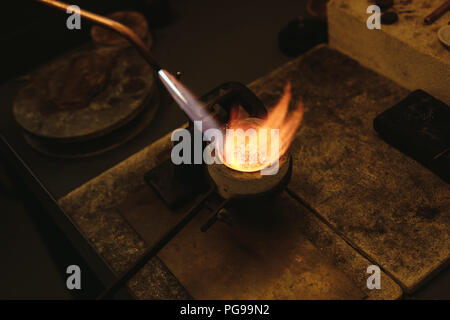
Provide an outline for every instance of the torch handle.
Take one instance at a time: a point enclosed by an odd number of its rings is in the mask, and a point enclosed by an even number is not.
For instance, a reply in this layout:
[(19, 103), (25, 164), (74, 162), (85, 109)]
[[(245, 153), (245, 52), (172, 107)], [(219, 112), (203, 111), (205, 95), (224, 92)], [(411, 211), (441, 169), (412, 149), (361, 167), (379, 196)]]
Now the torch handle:
[[(86, 10), (80, 9), (79, 13), (82, 18), (92, 21), (94, 23), (107, 28), (119, 34), (128, 40), (138, 51), (156, 72), (162, 69), (156, 61), (151, 53), (149, 49), (144, 43), (137, 35), (137, 34), (128, 27), (118, 22), (100, 15), (92, 13)], [(66, 12), (72, 6), (70, 5), (59, 1), (53, 0), (36, 0), (39, 2)]]

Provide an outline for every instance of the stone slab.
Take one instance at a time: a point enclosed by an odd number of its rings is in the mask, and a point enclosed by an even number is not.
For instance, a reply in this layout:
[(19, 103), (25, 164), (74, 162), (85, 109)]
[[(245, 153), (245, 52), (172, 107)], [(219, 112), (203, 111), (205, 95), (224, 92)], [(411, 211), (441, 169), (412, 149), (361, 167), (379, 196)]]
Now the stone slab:
[(450, 186), (420, 164), (389, 145), (379, 138), (373, 128), (373, 120), (375, 116), (404, 98), (408, 92), (390, 81), (363, 67), (353, 60), (327, 47), (321, 47), (286, 65), (254, 83), (251, 88), (270, 106), (281, 96), (284, 83), (280, 79), (290, 79), (295, 96), (305, 102), (305, 117), (291, 148), (294, 160), (293, 175), (289, 188), (348, 242), (398, 281), (406, 291), (411, 292), (447, 264), (450, 256)]
[(360, 0), (331, 0), (328, 5), (329, 42), (330, 46), (348, 55), (365, 66), (395, 81), (402, 86), (411, 90), (422, 89), (439, 99), (450, 105), (450, 51), (441, 44), (436, 32), (450, 21), (450, 11), (431, 25), (424, 25), (423, 21), (426, 16), (442, 4), (443, 0), (395, 0), (393, 8), (399, 15), (399, 21), (391, 25), (382, 25), (380, 30), (369, 30), (365, 24), (370, 15), (365, 12), (371, 2)]
[[(171, 146), (170, 135), (166, 135), (160, 139), (114, 167), (86, 183), (59, 200), (60, 205), (92, 245), (111, 267), (114, 272), (118, 275), (128, 269), (145, 251), (147, 246), (142, 239), (122, 216), (115, 207), (137, 191), (146, 187), (142, 177), (146, 172), (166, 159)], [(129, 281), (128, 285), (133, 295), (141, 299), (189, 299), (190, 295), (186, 291), (158, 258), (154, 258), (146, 264), (144, 268)]]
[[(159, 257), (191, 295), (197, 299), (360, 299), (365, 297), (364, 293), (315, 247), (300, 231), (301, 219), (297, 219), (297, 215), (303, 215), (302, 211), (295, 210), (291, 207), (284, 210), (278, 206), (284, 201), (279, 200), (259, 202), (254, 206), (237, 209), (233, 207), (233, 223), (231, 227), (223, 223), (217, 223), (206, 233), (200, 231), (202, 224), (206, 222), (210, 215), (210, 211), (204, 210), (187, 226), (160, 252)], [(143, 205), (148, 197), (147, 193), (141, 195), (138, 206), (121, 206), (122, 213), (149, 245), (156, 242), (155, 225), (178, 214), (156, 210), (150, 201), (147, 206)], [(148, 214), (142, 215), (143, 210)], [(148, 222), (154, 224), (149, 227)]]
[[(233, 219), (231, 227), (219, 221), (206, 233), (200, 232), (200, 227), (210, 216), (210, 210), (205, 210), (197, 217), (160, 252), (159, 257), (191, 295), (198, 299), (399, 299), (403, 293), (400, 287), (386, 274), (382, 273), (382, 290), (368, 290), (366, 285), (367, 277), (366, 269), (371, 263), (355, 250), (295, 199), (284, 192), (280, 195), (263, 201), (243, 203), (230, 208)], [(149, 245), (155, 243), (160, 235), (181, 218), (180, 211), (176, 212), (168, 210), (152, 191), (141, 190), (119, 206), (118, 210)]]

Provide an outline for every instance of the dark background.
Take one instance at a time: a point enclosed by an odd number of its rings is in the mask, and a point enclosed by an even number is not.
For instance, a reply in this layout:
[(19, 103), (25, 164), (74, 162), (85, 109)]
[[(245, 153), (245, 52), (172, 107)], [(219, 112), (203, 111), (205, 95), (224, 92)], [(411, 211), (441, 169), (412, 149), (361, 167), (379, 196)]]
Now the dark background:
[[(200, 0), (171, 0), (171, 20), (163, 19), (168, 3), (162, 0), (150, 1), (128, 0), (87, 0), (70, 2), (83, 8), (99, 13), (106, 13), (124, 9), (137, 9), (147, 14), (153, 27), (154, 40), (153, 53), (163, 66), (170, 71), (182, 71), (184, 83), (200, 96), (226, 81), (233, 80), (248, 83), (270, 72), (290, 59), (281, 53), (277, 45), (277, 34), (288, 22), (300, 15), (306, 16), (305, 0), (234, 0), (222, 1)], [(102, 285), (93, 275), (89, 267), (30, 192), (28, 186), (19, 180), (14, 171), (0, 160), (0, 299), (54, 298), (58, 299), (93, 298), (102, 290)], [(0, 102), (5, 115), (11, 106), (11, 79), (26, 73), (33, 68), (73, 47), (88, 41), (90, 24), (83, 20), (81, 31), (70, 31), (66, 29), (66, 20), (68, 15), (30, 0), (2, 1), (0, 37), (2, 47), (0, 83), (4, 84), (0, 90)], [(153, 138), (117, 150), (108, 156), (93, 158), (83, 164), (83, 170), (51, 173), (52, 160), (40, 164), (47, 172), (48, 180), (43, 182), (57, 199), (150, 143)], [(415, 295), (414, 298), (450, 298), (450, 293), (444, 284), (450, 282), (450, 272), (446, 272)], [(80, 265), (83, 272), (83, 291), (74, 293), (67, 290), (65, 284), (65, 269), (70, 264)], [(6, 135), (18, 129), (14, 122), (2, 119), (0, 130)], [(168, 131), (175, 127), (173, 122), (161, 123)], [(156, 130), (152, 137), (161, 134)]]

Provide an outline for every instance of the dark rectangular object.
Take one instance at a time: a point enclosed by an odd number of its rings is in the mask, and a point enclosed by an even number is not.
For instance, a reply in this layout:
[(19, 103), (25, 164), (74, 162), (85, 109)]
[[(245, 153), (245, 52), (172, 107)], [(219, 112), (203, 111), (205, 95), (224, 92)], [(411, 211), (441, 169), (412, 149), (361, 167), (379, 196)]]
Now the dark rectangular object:
[(450, 107), (441, 101), (421, 90), (416, 90), (396, 105), (377, 116), (374, 121), (374, 128), (384, 140), (398, 149), (421, 163), (432, 171), (448, 183), (450, 183)]

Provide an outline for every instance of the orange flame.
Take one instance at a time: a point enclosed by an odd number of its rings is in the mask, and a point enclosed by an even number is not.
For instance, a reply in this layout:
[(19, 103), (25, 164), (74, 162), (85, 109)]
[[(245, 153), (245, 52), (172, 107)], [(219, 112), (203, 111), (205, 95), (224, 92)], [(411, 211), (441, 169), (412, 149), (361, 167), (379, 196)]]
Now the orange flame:
[(271, 109), (266, 119), (261, 120), (253, 118), (248, 118), (248, 115), (242, 112), (242, 107), (233, 108), (225, 136), (223, 154), (219, 153), (219, 157), (225, 165), (234, 170), (248, 172), (255, 172), (269, 167), (283, 156), (288, 150), (303, 117), (303, 106), (302, 101), (298, 103), (295, 109), (288, 114), (291, 97), (291, 86), (289, 82), (285, 87), (283, 95), (278, 104)]

